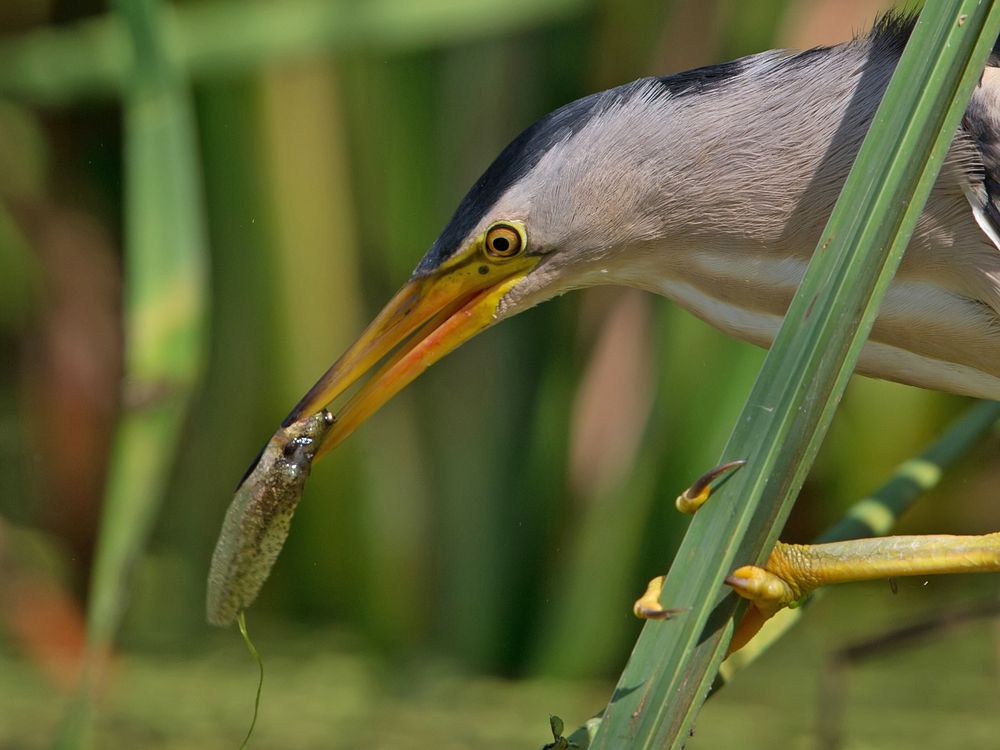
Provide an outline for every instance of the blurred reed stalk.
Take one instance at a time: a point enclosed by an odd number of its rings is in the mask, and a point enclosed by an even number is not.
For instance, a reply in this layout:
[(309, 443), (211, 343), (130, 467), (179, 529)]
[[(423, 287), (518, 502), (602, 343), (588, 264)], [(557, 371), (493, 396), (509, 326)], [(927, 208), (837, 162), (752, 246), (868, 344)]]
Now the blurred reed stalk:
[[(467, 0), (458, 3), (453, 0), (367, 0), (363, 3), (322, 0), (285, 0), (279, 3), (262, 0), (218, 0), (177, 5), (159, 4), (150, 10), (162, 42), (160, 53), (175, 73), (188, 77), (238, 73), (277, 61), (306, 58), (318, 52), (377, 50), (400, 53), (461, 40), (472, 41), (572, 17), (595, 5), (597, 0)], [(125, 17), (109, 15), (79, 22), (69, 29), (36, 32), (4, 44), (0, 54), (0, 92), (33, 101), (56, 104), (86, 96), (115, 96), (130, 85), (134, 65), (141, 65), (131, 46), (132, 31)]]
[(207, 331), (206, 246), (194, 121), (186, 82), (168, 63), (157, 0), (122, 0), (116, 8), (130, 35), (133, 61), (123, 100), (125, 151), (125, 257), (124, 264), (125, 368), (120, 417), (114, 441), (91, 583), (82, 685), (58, 742), (58, 747), (75, 748), (89, 745), (92, 705), (128, 600), (131, 573), (145, 546), (165, 490), (192, 395), (201, 377)]
[(828, 427), (883, 298), (942, 163), (971, 92), (1000, 29), (1000, 7), (991, 2), (952, 0), (924, 8), (835, 208), (808, 269), (720, 461), (744, 458), (749, 462), (693, 520), (663, 587), (661, 602), (685, 613), (670, 621), (646, 624), (590, 747), (681, 748), (686, 741), (697, 713), (714, 680), (733, 632), (733, 619), (746, 609), (732, 592), (720, 597), (719, 584), (738, 562), (762, 564), (780, 532)]

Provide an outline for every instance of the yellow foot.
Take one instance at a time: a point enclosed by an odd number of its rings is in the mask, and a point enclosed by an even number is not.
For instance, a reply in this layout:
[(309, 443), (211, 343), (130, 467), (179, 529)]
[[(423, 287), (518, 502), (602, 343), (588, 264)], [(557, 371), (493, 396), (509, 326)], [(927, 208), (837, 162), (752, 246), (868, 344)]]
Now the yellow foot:
[(646, 591), (641, 598), (636, 601), (633, 607), (634, 614), (641, 619), (662, 620), (668, 619), (685, 610), (681, 609), (667, 609), (662, 606), (659, 601), (665, 576), (659, 576), (650, 581)]
[(748, 565), (738, 569), (725, 579), (725, 583), (731, 587), (742, 597), (749, 600), (766, 617), (772, 616), (784, 607), (792, 605), (801, 599), (804, 593), (801, 589), (772, 572), (764, 568)]
[[(676, 506), (679, 511), (686, 514), (693, 514), (707, 501), (712, 491), (712, 482), (722, 475), (745, 465), (746, 460), (735, 460), (720, 465), (710, 470), (700, 477), (676, 499)], [(659, 601), (665, 576), (660, 576), (650, 581), (645, 593), (634, 603), (633, 610), (634, 614), (641, 619), (666, 620), (683, 611), (682, 609), (672, 609), (664, 608)]]
[[(1000, 532), (978, 536), (956, 536), (940, 535), (870, 538), (816, 545), (791, 545), (777, 542), (764, 566), (747, 565), (739, 568), (726, 578), (726, 584), (752, 603), (731, 644), (731, 651), (738, 649), (772, 616), (785, 607), (795, 606), (812, 590), (828, 584), (919, 575), (930, 575), (963, 572), (1000, 572)], [(701, 477), (677, 499), (678, 511), (693, 514), (706, 502), (712, 491), (712, 482), (725, 473), (743, 466), (746, 461), (732, 461), (714, 468)], [(662, 576), (651, 581), (645, 593), (634, 605), (633, 611), (639, 618), (665, 620), (683, 610), (665, 608), (659, 602), (664, 581)]]
[[(662, 606), (659, 601), (665, 576), (659, 576), (650, 582), (644, 595), (635, 602), (633, 609), (635, 615), (641, 619), (658, 620), (667, 620), (684, 611), (683, 609), (667, 609)], [(742, 647), (752, 639), (771, 615), (762, 613), (756, 606), (751, 606), (747, 611), (735, 632), (727, 653), (731, 653)]]

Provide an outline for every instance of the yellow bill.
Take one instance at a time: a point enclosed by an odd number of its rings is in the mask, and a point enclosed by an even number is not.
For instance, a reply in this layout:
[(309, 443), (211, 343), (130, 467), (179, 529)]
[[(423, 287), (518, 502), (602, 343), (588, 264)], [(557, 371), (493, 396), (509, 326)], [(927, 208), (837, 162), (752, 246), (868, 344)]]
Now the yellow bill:
[[(497, 321), (498, 303), (539, 263), (540, 257), (523, 254), (527, 241), (522, 223), (507, 221), (494, 224), (463, 250), (434, 269), (415, 276), (400, 289), (366, 329), (299, 402), (243, 477), (228, 511), (212, 562), (207, 610), (210, 623), (230, 624), (254, 599), (275, 562), (313, 461), (340, 443), (367, 418), (437, 360)], [(334, 417), (325, 408), (369, 374)]]

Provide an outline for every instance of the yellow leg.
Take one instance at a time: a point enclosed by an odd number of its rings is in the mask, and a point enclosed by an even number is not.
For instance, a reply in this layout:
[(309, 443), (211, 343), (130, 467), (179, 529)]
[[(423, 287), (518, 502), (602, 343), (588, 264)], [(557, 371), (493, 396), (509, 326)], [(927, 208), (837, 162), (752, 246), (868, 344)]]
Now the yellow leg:
[(766, 616), (771, 616), (783, 607), (791, 605), (815, 589), (829, 584), (907, 576), (930, 575), (966, 572), (1000, 572), (1000, 532), (977, 536), (926, 535), (871, 538), (817, 545), (799, 545), (777, 544), (764, 567), (744, 566), (735, 571), (725, 581), (742, 596), (750, 600)]

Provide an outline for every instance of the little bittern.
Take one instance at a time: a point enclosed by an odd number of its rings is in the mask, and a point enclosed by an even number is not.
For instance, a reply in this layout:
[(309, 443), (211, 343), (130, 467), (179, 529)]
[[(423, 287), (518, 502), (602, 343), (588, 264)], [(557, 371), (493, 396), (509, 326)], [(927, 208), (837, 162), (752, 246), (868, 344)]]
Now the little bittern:
[[(545, 116), (514, 139), (477, 180), (407, 282), (356, 341), (293, 409), (272, 441), (287, 440), (287, 431), (320, 411), (375, 366), (383, 362), (338, 413), (318, 452), (328, 451), (431, 364), (483, 329), (569, 290), (609, 283), (634, 287), (666, 296), (726, 333), (768, 347), (777, 332), (912, 29), (912, 18), (887, 14), (867, 34), (843, 44), (800, 52), (772, 51), (671, 76), (646, 78), (580, 99)], [(996, 48), (979, 82), (860, 359), (858, 369), (862, 374), (965, 395), (1000, 399), (1000, 57)], [(766, 569), (742, 568), (726, 581), (768, 613), (815, 585), (831, 581), (971, 568), (997, 570), (1000, 542), (993, 537), (932, 538), (926, 554), (901, 541), (858, 542), (852, 551), (779, 547)], [(877, 568), (880, 548), (900, 563)]]

